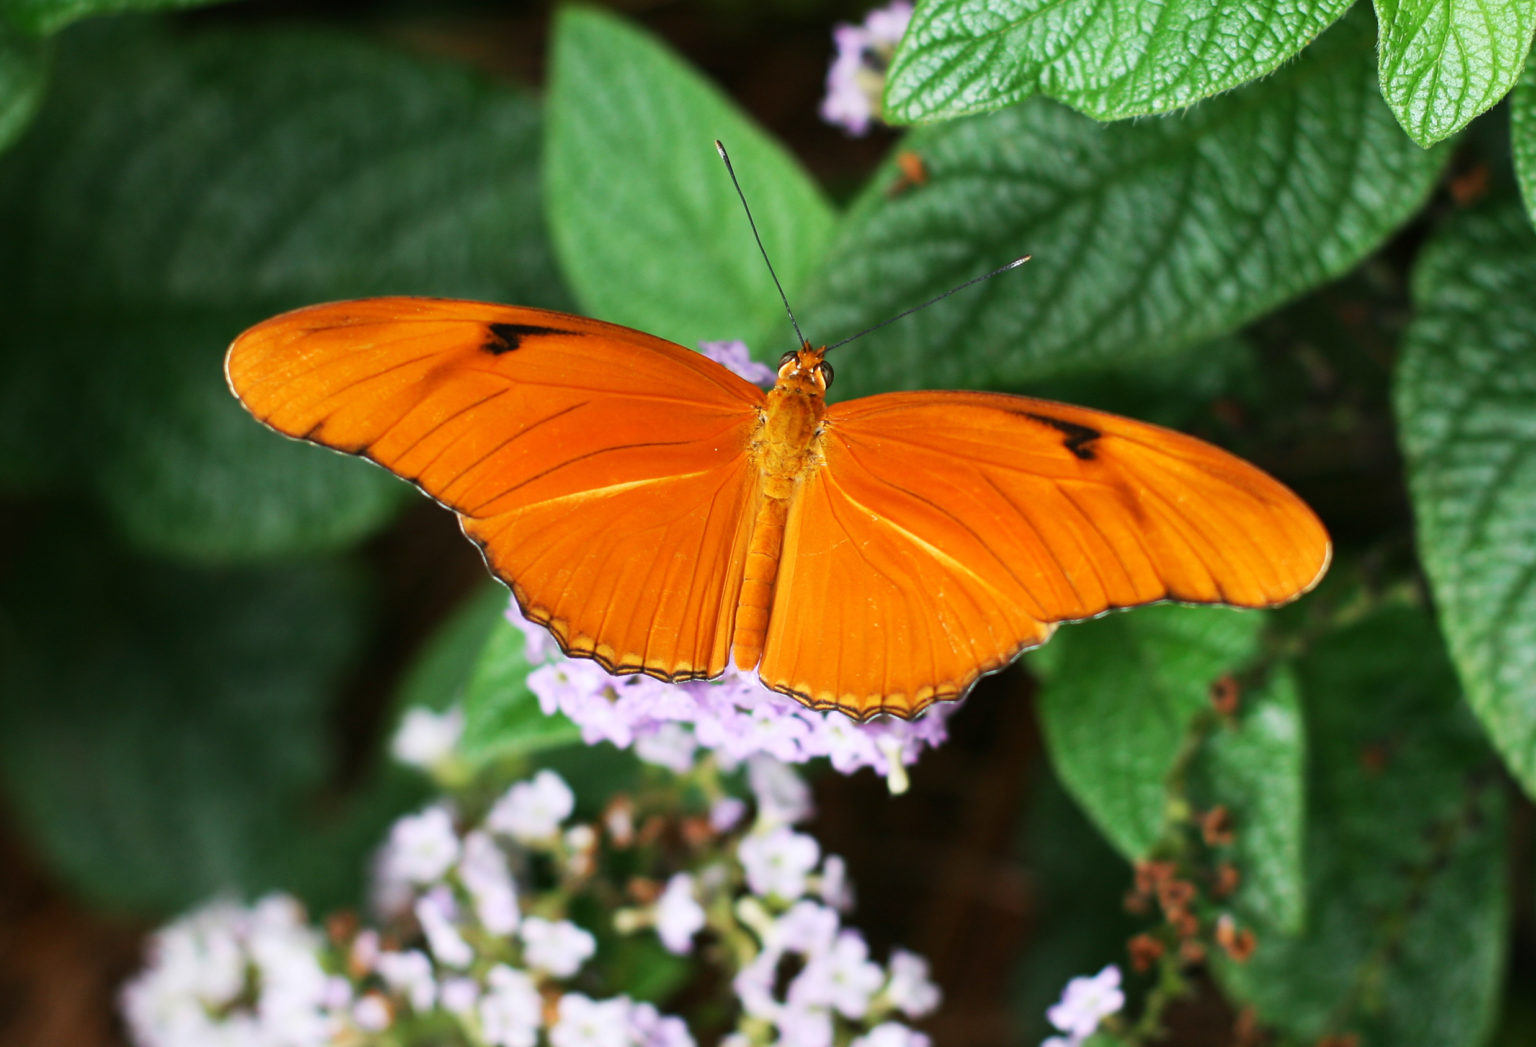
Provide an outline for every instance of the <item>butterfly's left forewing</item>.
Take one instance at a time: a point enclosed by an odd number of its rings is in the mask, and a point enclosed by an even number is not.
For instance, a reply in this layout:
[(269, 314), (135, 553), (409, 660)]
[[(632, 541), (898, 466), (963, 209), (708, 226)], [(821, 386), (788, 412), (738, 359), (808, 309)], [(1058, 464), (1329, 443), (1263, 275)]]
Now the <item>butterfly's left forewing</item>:
[(1331, 548), (1321, 524), (1300, 499), (1260, 470), (1204, 442), (1159, 427), (1068, 405), (995, 393), (892, 393), (835, 405), (827, 410), (820, 447), (822, 466), (802, 485), (786, 521), (784, 550), (759, 672), (767, 685), (819, 707), (836, 707), (862, 718), (881, 712), (911, 715), (933, 702), (961, 697), (981, 674), (1003, 667), (1022, 650), (1046, 641), (1056, 624), (1163, 599), (1258, 608), (1283, 603), (1312, 587), (1327, 566)]
[(631, 329), (550, 311), (451, 300), (388, 298), (321, 305), (278, 316), (246, 332), (231, 346), (226, 366), (231, 388), (255, 416), (283, 433), (370, 458), (412, 482), (459, 514), (462, 526), (532, 619), (546, 624), (570, 653), (595, 658), (610, 670), (679, 679), (713, 676), (724, 670), (756, 490), (747, 450), (764, 398), (760, 390), (695, 352)]

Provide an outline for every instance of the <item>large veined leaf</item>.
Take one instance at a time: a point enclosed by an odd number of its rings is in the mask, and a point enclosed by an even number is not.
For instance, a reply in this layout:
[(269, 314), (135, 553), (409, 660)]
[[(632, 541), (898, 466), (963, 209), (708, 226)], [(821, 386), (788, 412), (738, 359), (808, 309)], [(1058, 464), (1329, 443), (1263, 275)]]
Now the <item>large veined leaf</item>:
[(633, 326), (690, 346), (703, 339), (745, 339), (768, 360), (795, 345), (783, 308), (712, 140), (725, 141), (773, 263), (791, 301), (822, 259), (834, 223), (831, 207), (794, 159), (712, 85), (649, 36), (612, 16), (580, 7), (565, 9), (556, 19), (549, 104), (545, 189), (551, 230), (565, 274), (587, 312), (604, 319)]
[(1221, 0), (1176, 0), (1155, 4), (1132, 0), (927, 0), (919, 4), (893, 61), (885, 93), (885, 116), (899, 122), (920, 122), (997, 109), (1034, 94), (1052, 97), (1086, 114), (1105, 120), (1174, 110), (1269, 73), (1299, 51), (1346, 10), (1352, 0), (1259, 0), (1235, 4)]
[(279, 438), (251, 420), (229, 394), (222, 376), (223, 349), (240, 330), (270, 314), (316, 301), (381, 293), (454, 295), (562, 304), (537, 210), (539, 115), (531, 99), (458, 71), (340, 38), (301, 33), (171, 34), (114, 24), (81, 27), (61, 47), (55, 86), (26, 139), (0, 159), (0, 300), (5, 307), (7, 352), (0, 358), (0, 481), (29, 488), (96, 495), (125, 533), (144, 546), (209, 559), (329, 547), (350, 541), (387, 520), (408, 488), (366, 465)]
[(276, 569), (202, 570), (124, 558), (94, 532), (64, 522), (54, 534), (21, 547), (0, 589), (0, 778), (18, 821), (64, 880), (99, 904), (135, 910), (174, 910), (220, 892), (283, 888), (332, 902), (355, 897), (363, 855), (382, 825), (344, 826), (334, 802), (321, 814), (318, 799), (332, 784), (329, 701), (341, 673), (359, 652), (368, 601), (356, 578), (334, 562), (314, 561)]
[(1405, 130), (1419, 143), (1426, 146), (1452, 135), (1503, 98), (1518, 79), (1536, 32), (1536, 6), (1525, 0), (1373, 0), (1380, 28), (1379, 67), (1381, 90)]
[(1531, 221), (1536, 225), (1536, 50), (1527, 61), (1521, 80), (1510, 96), (1511, 147), (1517, 181)]
[(34, 33), (53, 33), (78, 20), (101, 14), (153, 11), (204, 6), (224, 0), (0, 0), (0, 19), (8, 18), (16, 25)]
[(1353, 266), (1415, 212), (1436, 177), (1443, 157), (1421, 150), (1403, 136), (1377, 91), (1368, 18), (1350, 17), (1275, 76), (1181, 114), (1104, 126), (1038, 98), (1005, 110), (912, 132), (901, 147), (922, 157), (929, 183), (889, 198), (895, 162), (856, 204), (800, 314), (815, 340), (836, 341), (1028, 251), (1031, 264), (955, 295), (846, 349), (834, 395), (846, 396), (894, 387), (1017, 384), (1053, 371), (1121, 362), (1185, 347), (1225, 332)]
[(1326, 638), (1297, 662), (1296, 675), (1309, 725), (1308, 923), (1304, 934), (1293, 936), (1258, 926), (1256, 951), (1246, 965), (1222, 964), (1218, 972), (1239, 1002), (1253, 1003), (1263, 1024), (1276, 1027), (1301, 1043), (1316, 1043), (1324, 1035), (1359, 1035), (1361, 1047), (1474, 1047), (1486, 1041), (1502, 979), (1504, 936), (1509, 904), (1503, 857), (1504, 806), (1490, 754), (1458, 698), (1455, 677), (1427, 615), (1407, 608), (1388, 608)]
[(1395, 406), (1406, 458), (1420, 550), (1448, 643), (1468, 699), (1499, 752), (1530, 795), (1536, 795), (1536, 298), (1536, 234), (1513, 203), (1478, 213), (1458, 215), (1426, 248), (1414, 271), (1415, 312), (1396, 377)]

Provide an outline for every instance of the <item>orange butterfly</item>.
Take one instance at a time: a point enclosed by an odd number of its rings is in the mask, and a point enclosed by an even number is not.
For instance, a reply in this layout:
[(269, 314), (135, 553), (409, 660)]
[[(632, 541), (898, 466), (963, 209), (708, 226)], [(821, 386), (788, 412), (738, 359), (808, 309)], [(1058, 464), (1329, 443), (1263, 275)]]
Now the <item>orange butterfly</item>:
[(825, 404), (831, 368), (810, 344), (783, 357), (774, 389), (766, 393), (699, 353), (633, 329), (552, 311), (454, 300), (384, 298), (311, 306), (260, 323), (234, 341), (225, 363), (229, 385), (251, 414), (280, 432), (372, 459), (450, 508), (529, 618), (548, 627), (567, 654), (594, 659), (613, 674), (642, 673), (672, 681), (717, 677), (731, 662), (812, 708), (910, 717), (934, 702), (961, 698), (977, 679), (1048, 639), (1057, 624), (1161, 600), (1269, 608), (1314, 587), (1330, 562), (1330, 539), (1300, 498), (1262, 471), (1204, 442), (1159, 427), (1079, 407), (991, 392), (904, 392)]

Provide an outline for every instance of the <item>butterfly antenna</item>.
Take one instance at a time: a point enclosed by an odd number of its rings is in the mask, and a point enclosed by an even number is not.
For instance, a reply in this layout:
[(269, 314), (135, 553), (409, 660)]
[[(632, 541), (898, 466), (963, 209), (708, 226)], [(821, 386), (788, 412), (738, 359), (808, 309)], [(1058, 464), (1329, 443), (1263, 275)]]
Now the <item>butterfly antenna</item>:
[(803, 335), (767, 253), (725, 147), (718, 138), (714, 143), (720, 157), (724, 163), (744, 210), (763, 259), (783, 303), (800, 345), (809, 345)]
[(848, 343), (924, 309), (959, 291), (1008, 271), (1015, 269), (1031, 259), (1031, 255), (1026, 254), (990, 272), (971, 279), (925, 302), (907, 309), (881, 322), (827, 347), (827, 351)]

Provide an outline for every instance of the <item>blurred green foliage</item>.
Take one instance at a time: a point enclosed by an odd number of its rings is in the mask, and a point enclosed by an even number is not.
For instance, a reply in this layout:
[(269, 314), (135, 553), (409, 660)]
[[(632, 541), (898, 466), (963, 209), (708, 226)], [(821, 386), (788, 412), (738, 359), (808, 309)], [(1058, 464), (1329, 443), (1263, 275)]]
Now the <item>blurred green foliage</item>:
[[(786, 289), (816, 338), (837, 340), (1028, 250), (1036, 262), (869, 336), (839, 364), (839, 397), (901, 387), (1028, 388), (1183, 425), (1250, 454), (1316, 500), (1325, 518), (1374, 522), (1343, 534), (1331, 583), (1295, 608), (1269, 615), (1164, 607), (1068, 628), (1025, 663), (1040, 676), (1043, 735), (1054, 772), (1099, 838), (1056, 796), (1027, 828), (1053, 910), (1019, 976), (1021, 1001), (1107, 957), (1076, 945), (1123, 940), (1113, 901), (1128, 879), (1120, 860), (1200, 853), (1244, 870), (1232, 909), (1261, 943), (1249, 964), (1217, 963), (1220, 986), (1289, 1044), (1356, 1032), (1367, 1046), (1483, 1044), (1498, 1023), (1512, 911), (1505, 818), (1536, 794), (1536, 231), (1536, 16), (1528, 3), (1408, 2), (1309, 0), (1060, 3), (924, 0), (895, 58), (885, 95), (890, 119), (928, 122), (890, 141), (890, 156), (840, 208), (788, 150), (661, 42), (618, 16), (576, 6), (555, 15), (546, 96), (357, 33), (148, 11), (187, 2), (0, 0), (0, 485), (10, 510), (0, 571), (0, 777), (17, 821), (61, 877), (94, 903), (135, 912), (168, 912), (218, 890), (285, 886), (326, 905), (357, 891), (364, 852), (386, 819), (420, 794), (385, 770), (342, 774), (332, 720), (339, 688), (369, 651), (375, 589), (358, 543), (388, 527), (409, 494), (377, 469), (264, 433), (227, 394), (220, 371), (224, 345), (248, 323), (317, 300), (382, 293), (464, 296), (583, 310), (683, 341), (744, 336), (767, 362), (789, 345), (777, 300), (709, 140), (726, 140)], [(466, 702), (473, 755), (526, 757), (573, 741), (522, 686), (521, 637), (499, 620), (500, 591), (488, 591), (421, 651), (396, 704)], [(1235, 841), (1190, 843), (1191, 818), (1218, 803), (1235, 815)], [(1207, 689), (1229, 675), (1245, 696), (1231, 719), (1210, 712)], [(927, 181), (895, 192), (901, 151), (921, 158)], [(567, 749), (557, 758), (580, 785), (585, 758)]]

